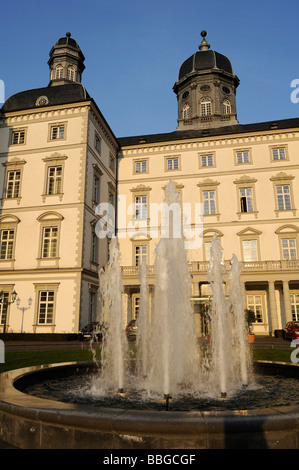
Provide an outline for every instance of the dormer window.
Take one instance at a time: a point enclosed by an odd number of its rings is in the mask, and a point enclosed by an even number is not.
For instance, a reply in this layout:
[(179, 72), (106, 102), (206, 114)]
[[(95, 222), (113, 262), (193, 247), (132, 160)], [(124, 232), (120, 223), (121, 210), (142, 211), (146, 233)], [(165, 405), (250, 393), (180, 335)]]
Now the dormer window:
[(224, 100), (222, 106), (222, 114), (225, 115), (230, 115), (231, 113), (231, 104), (229, 100)]
[(190, 119), (191, 115), (191, 109), (189, 105), (187, 104), (186, 103), (183, 107), (182, 111), (182, 115), (183, 119)]
[(55, 71), (55, 79), (62, 79), (64, 74), (63, 67), (61, 65), (57, 65)]
[(209, 98), (203, 98), (200, 103), (201, 115), (204, 116), (210, 116), (212, 113), (211, 99)]
[(67, 79), (73, 81), (75, 81), (75, 71), (73, 67), (69, 66), (67, 69)]

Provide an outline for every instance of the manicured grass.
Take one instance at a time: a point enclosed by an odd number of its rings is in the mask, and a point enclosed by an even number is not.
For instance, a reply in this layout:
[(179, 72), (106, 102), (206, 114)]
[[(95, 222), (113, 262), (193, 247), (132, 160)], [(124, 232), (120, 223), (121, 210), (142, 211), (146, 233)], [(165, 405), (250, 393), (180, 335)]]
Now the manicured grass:
[[(10, 370), (15, 369), (36, 365), (57, 363), (64, 362), (87, 361), (92, 361), (92, 355), (91, 351), (87, 350), (59, 350), (57, 351), (40, 351), (8, 352), (5, 353), (5, 363), (0, 363), (0, 373)], [(100, 350), (97, 350), (97, 359), (99, 355)]]
[(252, 350), (253, 360), (255, 360), (276, 361), (277, 362), (291, 362), (291, 361), (290, 357), (293, 350), (294, 349), (254, 349)]
[[(87, 361), (92, 360), (92, 353), (88, 350), (59, 350), (55, 351), (35, 351), (13, 352), (5, 352), (5, 363), (0, 363), (0, 373), (10, 370), (35, 365), (48, 364), (64, 362)], [(291, 362), (290, 357), (292, 350), (266, 349), (253, 349), (252, 354), (253, 360), (263, 360), (283, 362)], [(97, 359), (99, 359), (100, 354), (100, 350), (97, 350)]]

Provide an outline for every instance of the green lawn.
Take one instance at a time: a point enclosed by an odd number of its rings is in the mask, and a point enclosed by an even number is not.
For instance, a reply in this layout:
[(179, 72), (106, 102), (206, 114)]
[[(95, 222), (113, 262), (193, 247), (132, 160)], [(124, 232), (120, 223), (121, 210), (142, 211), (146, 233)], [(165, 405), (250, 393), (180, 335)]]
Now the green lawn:
[[(60, 350), (56, 351), (35, 351), (13, 352), (6, 352), (5, 357), (5, 363), (0, 364), (0, 373), (10, 370), (35, 365), (48, 364), (64, 362), (85, 361), (92, 360), (92, 353), (88, 350)], [(290, 357), (292, 350), (266, 349), (253, 349), (252, 352), (253, 360), (263, 360), (283, 362), (291, 362)], [(97, 350), (97, 359), (99, 359), (100, 350)]]
[[(5, 363), (0, 363), (0, 373), (10, 370), (35, 365), (48, 364), (64, 362), (87, 361), (92, 360), (92, 355), (91, 351), (87, 350), (60, 350), (56, 351), (35, 351), (13, 352), (5, 352)], [(97, 352), (99, 353), (99, 349)]]

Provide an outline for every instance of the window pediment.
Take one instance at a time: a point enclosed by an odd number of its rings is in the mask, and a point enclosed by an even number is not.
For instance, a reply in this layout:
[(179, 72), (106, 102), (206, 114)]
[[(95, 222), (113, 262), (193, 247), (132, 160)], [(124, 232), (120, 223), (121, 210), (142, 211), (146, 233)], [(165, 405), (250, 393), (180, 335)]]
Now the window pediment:
[(299, 228), (296, 226), (289, 224), (287, 225), (285, 225), (279, 228), (274, 232), (277, 234), (288, 234), (292, 233), (294, 234), (299, 233)]
[(40, 215), (37, 219), (39, 222), (56, 221), (61, 221), (65, 218), (60, 214), (58, 213), (53, 211), (49, 211)]
[(276, 175), (270, 178), (271, 181), (282, 181), (293, 180), (295, 177), (293, 175), (289, 175), (284, 172), (281, 172)]
[(250, 236), (255, 235), (255, 236), (263, 234), (262, 233), (262, 232), (253, 228), (249, 227), (237, 233), (238, 236)]
[(256, 178), (248, 176), (249, 175), (244, 175), (239, 178), (233, 181), (235, 185), (236, 184), (252, 184), (256, 182), (257, 180)]

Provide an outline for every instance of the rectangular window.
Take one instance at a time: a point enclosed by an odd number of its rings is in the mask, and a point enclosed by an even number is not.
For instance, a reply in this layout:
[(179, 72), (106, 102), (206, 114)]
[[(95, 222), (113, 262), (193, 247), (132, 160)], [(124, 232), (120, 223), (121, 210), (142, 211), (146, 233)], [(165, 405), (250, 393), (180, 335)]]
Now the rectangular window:
[(0, 235), (0, 258), (1, 260), (5, 260), (12, 259), (13, 254), (14, 240), (15, 235), (13, 229), (4, 229), (6, 230), (1, 230)]
[(133, 300), (133, 318), (136, 319), (138, 318), (140, 309), (140, 297), (135, 296)]
[(17, 131), (13, 131), (12, 134), (12, 142), (10, 142), (14, 145), (23, 144), (25, 143), (25, 130), (19, 130)]
[(147, 261), (147, 246), (145, 245), (141, 245), (143, 246), (135, 246), (135, 266), (141, 266), (143, 259), (146, 263)]
[(109, 160), (109, 166), (110, 168), (114, 173), (115, 169), (115, 159), (113, 155), (111, 154), (110, 153)]
[(280, 186), (276, 186), (276, 192), (277, 200), (278, 210), (290, 210), (292, 209), (291, 200), (290, 185), (278, 185)]
[(244, 240), (242, 241), (243, 249), (243, 258), (245, 262), (253, 262), (258, 260), (257, 241), (258, 240)]
[(54, 310), (55, 292), (53, 291), (41, 291), (39, 292), (38, 315), (38, 324), (52, 324), (54, 320)]
[(295, 292), (290, 294), (291, 302), (292, 317), (292, 321), (299, 321), (299, 293)]
[(205, 261), (210, 261), (211, 257), (211, 253), (210, 253), (212, 242), (210, 241), (204, 243), (205, 257)]
[(8, 171), (7, 175), (6, 192), (6, 197), (9, 198), (18, 198), (20, 195), (20, 191), (21, 171), (19, 170), (11, 170), (13, 171)]
[(94, 145), (96, 150), (100, 153), (101, 153), (101, 138), (96, 132), (95, 134), (95, 143)]
[(54, 258), (57, 256), (58, 242), (58, 227), (44, 227), (43, 231), (42, 250), (42, 258)]
[(251, 212), (253, 212), (253, 192), (252, 188), (240, 188), (240, 209), (242, 213)]
[(213, 155), (201, 155), (201, 166), (204, 167), (213, 167), (214, 165), (214, 160)]
[(97, 263), (98, 261), (98, 240), (97, 236), (95, 232), (92, 232), (92, 248), (91, 259), (93, 263)]
[(0, 323), (1, 325), (5, 325), (6, 323), (8, 306), (9, 296), (9, 292), (4, 292), (3, 299), (3, 300), (0, 304)]
[(178, 170), (179, 168), (179, 158), (168, 158), (167, 161), (167, 170)]
[(283, 257), (284, 260), (294, 260), (298, 259), (297, 253), (296, 240), (294, 239), (282, 239), (281, 241), (282, 245), (282, 249)]
[(262, 295), (259, 295), (253, 294), (251, 295), (247, 295), (247, 308), (254, 311), (255, 313), (256, 319), (256, 323), (263, 323), (263, 300)]
[(100, 187), (100, 180), (98, 176), (96, 175), (94, 175), (93, 184), (93, 202), (98, 203), (99, 203)]
[(89, 322), (91, 322), (95, 321), (97, 315), (96, 314), (96, 292), (94, 291), (90, 291), (89, 294)]
[(114, 193), (110, 191), (109, 190), (108, 199), (110, 204), (114, 206)]
[(147, 172), (147, 160), (143, 160), (141, 161), (136, 161), (135, 164), (135, 173), (143, 173)]
[(52, 194), (61, 194), (62, 190), (62, 166), (53, 166), (48, 168), (48, 173), (47, 190), (47, 194), (51, 195)]
[(249, 151), (239, 151), (235, 153), (237, 154), (236, 155), (237, 163), (238, 164), (250, 163), (250, 158)]
[(203, 191), (203, 197), (204, 211), (204, 215), (211, 215), (216, 214), (216, 195), (215, 191)]
[(135, 199), (135, 218), (138, 219), (146, 219), (147, 217), (147, 196), (136, 196)]
[(65, 135), (65, 126), (63, 125), (58, 125), (56, 126), (52, 126), (51, 129), (51, 134), (50, 136), (51, 140), (55, 140), (64, 139)]
[(286, 152), (285, 148), (281, 147), (283, 148), (273, 148), (272, 151), (272, 157), (274, 161), (283, 160), (287, 159), (286, 158)]

